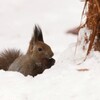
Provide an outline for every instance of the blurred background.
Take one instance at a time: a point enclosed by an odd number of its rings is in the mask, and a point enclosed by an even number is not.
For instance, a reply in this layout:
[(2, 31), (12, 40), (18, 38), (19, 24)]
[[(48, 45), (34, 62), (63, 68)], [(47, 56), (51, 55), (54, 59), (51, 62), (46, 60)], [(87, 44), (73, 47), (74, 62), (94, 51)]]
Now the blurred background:
[(32, 35), (35, 23), (36, 24), (38, 24), (41, 28), (43, 30), (44, 40), (48, 45), (50, 45), (54, 52), (55, 56), (55, 58), (58, 58), (61, 53), (62, 52), (66, 49), (71, 42), (72, 38), (76, 43), (77, 39), (76, 36), (73, 36), (69, 34), (66, 34), (66, 31), (69, 29), (79, 25), (82, 11), (84, 3), (78, 0), (0, 0), (0, 51), (3, 51), (4, 49), (13, 48), (19, 49), (23, 52), (25, 53), (28, 47), (28, 45)]

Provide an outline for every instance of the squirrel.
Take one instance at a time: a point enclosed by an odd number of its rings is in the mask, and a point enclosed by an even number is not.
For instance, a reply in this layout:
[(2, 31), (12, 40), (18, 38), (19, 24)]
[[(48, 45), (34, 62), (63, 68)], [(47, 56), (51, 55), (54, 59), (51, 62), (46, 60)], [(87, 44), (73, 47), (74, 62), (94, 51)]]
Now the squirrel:
[(27, 50), (26, 54), (21, 53), (20, 50), (16, 50), (12, 49), (6, 50), (0, 54), (0, 69), (3, 69), (7, 71), (7, 70), (10, 71), (17, 71), (21, 73), (26, 76), (29, 75), (33, 76), (33, 77), (39, 74), (43, 73), (44, 70), (50, 68), (54, 65), (55, 61), (56, 60), (52, 58), (54, 54), (50, 47), (50, 46), (45, 43), (44, 43), (42, 31), (40, 27), (36, 25), (35, 26), (34, 31), (32, 37), (30, 41), (28, 50)]

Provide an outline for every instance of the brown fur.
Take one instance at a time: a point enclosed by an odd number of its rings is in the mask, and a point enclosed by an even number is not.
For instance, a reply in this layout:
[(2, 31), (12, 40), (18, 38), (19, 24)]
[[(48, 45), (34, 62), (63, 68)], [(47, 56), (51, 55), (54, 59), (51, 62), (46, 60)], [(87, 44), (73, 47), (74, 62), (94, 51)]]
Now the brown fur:
[(8, 70), (8, 68), (13, 61), (18, 57), (22, 55), (23, 54), (19, 51), (21, 50), (9, 49), (8, 50), (4, 50), (4, 51), (0, 53), (0, 69)]
[(54, 66), (55, 60), (52, 58), (51, 58), (53, 55), (53, 53), (50, 47), (49, 45), (48, 47), (48, 45), (44, 43), (41, 28), (40, 30), (39, 26), (35, 26), (34, 33), (34, 34), (31, 39), (28, 50), (26, 54), (19, 57), (9, 66), (8, 70), (13, 71), (17, 71), (21, 73), (26, 76), (29, 75), (36, 76), (36, 75), (41, 73), (46, 69), (50, 68), (53, 64)]

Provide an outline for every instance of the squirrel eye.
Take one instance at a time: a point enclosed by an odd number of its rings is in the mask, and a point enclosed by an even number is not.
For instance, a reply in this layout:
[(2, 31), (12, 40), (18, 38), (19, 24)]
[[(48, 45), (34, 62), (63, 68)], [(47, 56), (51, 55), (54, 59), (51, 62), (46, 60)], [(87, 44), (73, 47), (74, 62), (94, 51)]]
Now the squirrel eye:
[(42, 51), (42, 48), (38, 48), (38, 51)]

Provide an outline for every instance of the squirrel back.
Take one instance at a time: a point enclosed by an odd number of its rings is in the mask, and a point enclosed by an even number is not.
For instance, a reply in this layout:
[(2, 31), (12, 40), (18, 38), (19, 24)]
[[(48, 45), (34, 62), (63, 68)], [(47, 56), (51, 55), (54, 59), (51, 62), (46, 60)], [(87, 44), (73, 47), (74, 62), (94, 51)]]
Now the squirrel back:
[(8, 67), (13, 63), (16, 58), (18, 58), (18, 57), (23, 55), (20, 50), (10, 49), (6, 50), (4, 50), (4, 51), (0, 53), (0, 69), (7, 70), (8, 70)]

